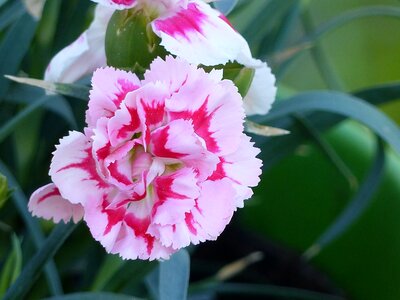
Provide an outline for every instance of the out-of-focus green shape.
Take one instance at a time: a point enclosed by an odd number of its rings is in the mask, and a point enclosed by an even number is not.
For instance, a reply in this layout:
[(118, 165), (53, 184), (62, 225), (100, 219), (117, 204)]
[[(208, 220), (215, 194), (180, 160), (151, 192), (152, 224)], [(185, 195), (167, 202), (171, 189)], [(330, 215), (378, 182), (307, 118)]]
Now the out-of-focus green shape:
[(385, 153), (383, 144), (379, 139), (376, 154), (376, 156), (364, 182), (348, 205), (332, 224), (316, 241), (310, 248), (308, 248), (304, 255), (308, 260), (319, 254), (322, 249), (339, 237), (365, 212), (371, 201), (373, 196), (377, 190), (381, 181), (384, 169), (385, 159)]
[(68, 237), (77, 226), (71, 222), (66, 224), (62, 223), (58, 224), (44, 243), (39, 249), (35, 256), (31, 258), (31, 259), (24, 268), (20, 275), (4, 296), (3, 300), (14, 300), (23, 299), (39, 276), (47, 261), (52, 258)]
[[(13, 191), (11, 199), (13, 200), (14, 204), (21, 216), (25, 224), (25, 225), (32, 237), (32, 239), (37, 249), (39, 249), (44, 242), (44, 236), (41, 230), (37, 221), (31, 215), (28, 211), (27, 206), (28, 201), (25, 196), (14, 177), (5, 165), (0, 161), (0, 172), (6, 176)], [(45, 261), (49, 260), (45, 266), (40, 266), (45, 268), (46, 279), (47, 279), (52, 294), (57, 295), (62, 293), (62, 289), (61, 282), (54, 263), (51, 259), (51, 256)]]
[(194, 294), (200, 294), (201, 291), (216, 293), (222, 295), (226, 295), (237, 296), (242, 295), (243, 297), (256, 296), (273, 297), (273, 299), (282, 299), (305, 300), (345, 300), (344, 298), (337, 296), (307, 290), (288, 287), (263, 284), (235, 283), (206, 282), (202, 285), (192, 286), (195, 288), (190, 291)]
[(6, 177), (1, 174), (0, 175), (0, 210), (5, 203), (9, 196), (8, 184), (7, 181)]
[[(11, 86), (4, 98), (3, 97), (4, 101), (9, 103), (29, 105), (34, 101), (36, 101), (40, 98), (46, 96), (42, 89), (26, 85), (15, 84)], [(44, 103), (43, 108), (47, 109), (52, 112), (57, 114), (63, 118), (71, 127), (73, 129), (77, 128), (77, 122), (74, 115), (72, 108), (68, 101), (60, 95), (47, 95), (52, 98), (50, 100)]]
[(104, 286), (103, 290), (108, 291), (115, 291), (120, 292), (124, 290), (125, 288), (133, 286), (139, 282), (150, 272), (158, 265), (158, 261), (152, 261), (134, 260), (132, 261), (125, 261), (121, 268), (119, 268), (116, 274), (119, 274), (110, 278), (109, 277), (107, 282), (104, 282)]
[(170, 259), (160, 263), (159, 270), (159, 281), (158, 300), (168, 300), (172, 299), (177, 300), (186, 300), (188, 291), (190, 270), (190, 258), (188, 252), (184, 249), (183, 249), (173, 255), (172, 255)]
[[(29, 14), (25, 12), (11, 27), (7, 32), (0, 45), (0, 74), (15, 74), (28, 50), (34, 35), (37, 24)], [(10, 81), (0, 75), (0, 99), (4, 96), (9, 86)]]
[(126, 262), (116, 255), (107, 255), (93, 282), (91, 289), (93, 291), (99, 291), (103, 290), (103, 289), (109, 280), (115, 276), (116, 276), (116, 274)]
[(342, 115), (361, 122), (367, 126), (400, 153), (400, 128), (381, 112), (373, 106), (364, 101), (344, 93), (329, 91), (322, 91), (318, 92), (314, 92), (302, 93), (295, 96), (288, 100), (282, 101), (277, 103), (268, 115), (258, 119), (259, 123), (264, 123), (290, 115), (295, 113), (299, 113), (309, 111), (325, 111)]
[[(21, 3), (20, 1), (9, 1), (8, 3), (4, 3), (4, 0), (2, 4), (1, 2), (0, 11), (0, 31), (4, 30), (6, 27), (10, 25), (23, 15), (25, 11), (25, 9)], [(3, 4), (5, 4), (4, 7), (3, 6), (2, 8)]]
[(0, 143), (4, 141), (15, 129), (20, 123), (21, 121), (26, 119), (27, 118), (38, 109), (44, 105), (45, 103), (51, 99), (51, 97), (45, 96), (44, 96), (26, 107), (25, 109), (20, 112), (14, 117), (10, 120), (9, 120), (4, 124), (0, 127)]
[(127, 295), (103, 292), (85, 292), (83, 293), (78, 293), (70, 294), (48, 298), (43, 299), (45, 300), (145, 300), (143, 299)]
[[(255, 192), (255, 196), (240, 213), (253, 229), (264, 233), (270, 238), (277, 240), (302, 252), (309, 248), (338, 217), (347, 205), (347, 201), (352, 195), (343, 178), (337, 176), (337, 172), (321, 153), (314, 148), (306, 144), (297, 148), (295, 154), (284, 159), (263, 176), (261, 184)], [(400, 158), (389, 150), (387, 156), (384, 174), (380, 188), (361, 216), (324, 249), (314, 260), (320, 269), (324, 270), (338, 286), (342, 287), (353, 299), (381, 299), (396, 300), (400, 295), (397, 279), (400, 275), (400, 261), (398, 255), (400, 247), (400, 222), (398, 216), (400, 212), (400, 187), (397, 182), (400, 177)], [(368, 172), (367, 167), (374, 155), (374, 136), (366, 131), (364, 127), (353, 122), (345, 122), (327, 135), (329, 142), (360, 180)]]
[(224, 14), (225, 15), (227, 15), (234, 9), (238, 2), (238, 0), (220, 0), (213, 3), (214, 7)]
[(0, 297), (3, 297), (6, 291), (14, 282), (20, 274), (22, 265), (22, 255), (21, 246), (18, 237), (13, 233), (11, 237), (12, 250), (10, 254), (4, 264), (0, 272)]

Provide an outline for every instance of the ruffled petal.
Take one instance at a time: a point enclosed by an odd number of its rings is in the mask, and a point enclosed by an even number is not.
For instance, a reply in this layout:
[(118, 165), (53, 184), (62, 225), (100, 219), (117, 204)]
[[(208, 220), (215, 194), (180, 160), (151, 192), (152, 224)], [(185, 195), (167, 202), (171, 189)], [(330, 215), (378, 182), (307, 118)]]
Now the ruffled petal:
[[(173, 173), (158, 177), (155, 181), (154, 187), (157, 200), (154, 205), (152, 214), (153, 216), (153, 223), (157, 225), (170, 225), (178, 223), (183, 221), (185, 217), (185, 213), (189, 212), (195, 206), (195, 200), (200, 196), (200, 190), (197, 184), (196, 172), (192, 169), (188, 168), (183, 168)], [(168, 244), (166, 241), (164, 245)]]
[(186, 213), (183, 220), (176, 220), (175, 224), (170, 225), (158, 226), (155, 230), (154, 226), (150, 229), (156, 238), (161, 240), (163, 244), (170, 245), (174, 249), (178, 249), (187, 246), (191, 243), (196, 244), (209, 240), (215, 240), (222, 232), (231, 219), (235, 208), (234, 199), (235, 191), (231, 183), (226, 179), (215, 181), (205, 181), (200, 186), (200, 197), (195, 200), (195, 205), (191, 211)]
[[(94, 238), (100, 242), (105, 247), (107, 251), (114, 254), (118, 254), (125, 259), (166, 259), (175, 251), (169, 247), (165, 247), (147, 231), (151, 221), (151, 207), (146, 201), (136, 202), (132, 203), (129, 208), (124, 207), (114, 208), (107, 207), (111, 201), (116, 202), (106, 197), (99, 201), (89, 201), (85, 206), (85, 220)], [(117, 197), (122, 197), (121, 192)]]
[(166, 163), (179, 165), (181, 161), (187, 166), (194, 168), (197, 172), (200, 179), (203, 180), (207, 178), (215, 169), (218, 162), (218, 157), (212, 153), (205, 149), (199, 138), (195, 135), (192, 124), (189, 120), (184, 120), (181, 119), (172, 121), (167, 125), (157, 129), (151, 133), (151, 139), (150, 150), (152, 154), (160, 158), (164, 159)]
[(235, 196), (235, 192), (231, 184), (228, 179), (223, 179), (216, 181), (205, 181), (201, 186), (201, 196), (197, 199), (195, 208), (191, 213), (191, 217), (186, 218), (186, 222), (189, 228), (191, 225), (191, 231), (193, 235), (198, 235), (199, 240), (207, 239), (208, 240), (215, 240), (222, 232), (231, 219), (235, 208), (234, 198)]
[(121, 103), (125, 98), (128, 93), (137, 89), (140, 87), (140, 82), (136, 75), (132, 73), (120, 70), (117, 70), (111, 67), (108, 67), (99, 69), (94, 72), (92, 80), (92, 89), (90, 93), (89, 107), (86, 114), (86, 121), (89, 127), (94, 127), (99, 119), (103, 117), (110, 118), (114, 116), (116, 110), (120, 107)]
[(206, 82), (199, 80), (192, 80), (183, 85), (179, 92), (173, 95), (167, 104), (172, 119), (177, 119), (192, 120), (195, 133), (204, 140), (206, 147), (209, 151), (219, 155), (223, 155), (233, 151), (238, 147), (243, 126), (244, 112), (241, 98), (232, 82), (227, 80), (222, 81), (218, 84), (211, 85)]
[(53, 157), (50, 168), (50, 176), (64, 198), (75, 204), (79, 203), (83, 205), (93, 195), (101, 193), (109, 189), (109, 186), (99, 174), (97, 170), (96, 164), (92, 156), (92, 144), (89, 138), (79, 132), (71, 131), (69, 135), (60, 140), (60, 144), (56, 146), (56, 150), (53, 154)]
[(168, 18), (160, 19), (155, 20), (152, 24), (153, 31), (161, 38), (161, 45), (172, 54), (182, 58), (194, 64), (201, 64), (209, 66), (214, 65), (224, 64), (237, 58), (244, 48), (248, 48), (247, 42), (222, 18), (220, 12), (211, 8), (209, 5), (199, 0), (189, 2), (187, 9), (181, 9), (172, 16)]
[(79, 222), (83, 217), (84, 212), (82, 205), (78, 204), (74, 204), (65, 199), (61, 196), (59, 191), (57, 187), (52, 183), (40, 188), (34, 192), (31, 196), (28, 204), (28, 208), (32, 215), (43, 218), (47, 220), (53, 219), (56, 224), (62, 220), (66, 223), (72, 219), (75, 223)]
[(235, 152), (220, 158), (220, 161), (214, 173), (208, 179), (213, 181), (220, 180), (224, 178), (229, 178), (232, 182), (232, 187), (236, 190), (235, 203), (236, 207), (243, 207), (244, 201), (252, 196), (253, 193), (250, 187), (255, 187), (259, 182), (261, 173), (262, 161), (256, 157), (260, 151), (258, 148), (254, 147), (254, 143), (250, 141), (250, 137), (243, 134), (241, 138), (241, 142), (238, 148)]
[(72, 83), (86, 75), (92, 73), (95, 69), (106, 65), (105, 45), (105, 38), (106, 28), (109, 21), (114, 10), (103, 6), (97, 6), (94, 19), (89, 28), (84, 32), (80, 36), (76, 41), (62, 50), (53, 57), (46, 70), (44, 78), (47, 81), (68, 83)]

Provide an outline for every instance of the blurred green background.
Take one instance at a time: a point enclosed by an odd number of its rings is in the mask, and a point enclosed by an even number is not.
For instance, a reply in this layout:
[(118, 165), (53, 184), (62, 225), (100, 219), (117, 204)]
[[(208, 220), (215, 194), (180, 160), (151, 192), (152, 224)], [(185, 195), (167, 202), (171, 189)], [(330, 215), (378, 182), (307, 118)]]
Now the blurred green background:
[[(256, 190), (254, 199), (239, 213), (243, 224), (278, 242), (302, 253), (307, 250), (335, 219), (346, 206), (353, 193), (347, 181), (314, 143), (303, 143), (297, 147), (295, 153), (287, 157), (263, 174), (261, 185)], [(328, 274), (332, 280), (345, 290), (352, 299), (400, 299), (400, 156), (387, 148), (388, 154), (382, 184), (363, 215), (342, 235), (321, 251), (311, 262)], [(319, 44), (320, 58), (316, 57), (311, 51), (305, 51), (289, 68), (281, 79), (279, 87), (288, 88), (294, 92), (309, 90), (336, 88), (335, 83), (329, 82), (321, 73), (321, 68), (326, 68), (339, 83), (339, 88), (350, 92), (376, 85), (400, 80), (400, 19), (386, 16), (373, 16), (353, 21), (333, 31), (322, 38)], [(375, 153), (375, 139), (369, 130), (354, 121), (346, 121), (328, 131), (325, 135), (328, 141), (355, 175), (360, 183), (364, 177)], [(399, 1), (337, 0), (316, 0), (303, 2), (309, 11), (306, 16), (315, 28), (345, 11), (362, 8), (368, 5), (390, 5), (399, 6)], [(380, 107), (399, 124), (400, 120), (400, 100)], [(247, 28), (239, 12), (233, 20), (240, 26)], [(299, 33), (304, 30), (300, 19), (294, 26)], [(264, 2), (255, 0), (253, 5)], [(297, 35), (288, 38), (295, 40)]]
[[(350, 300), (400, 300), (400, 155), (385, 143), (385, 162), (382, 178), (376, 178), (371, 182), (381, 181), (377, 190), (364, 188), (363, 183), (376, 159), (377, 138), (374, 132), (354, 120), (328, 121), (330, 114), (317, 112), (309, 115), (286, 116), (272, 125), (293, 130), (289, 137), (254, 137), (261, 148), (265, 167), (261, 183), (255, 190), (255, 195), (235, 217), (236, 224), (301, 255), (306, 263), (314, 266), (331, 280)], [(232, 23), (249, 42), (255, 57), (268, 61), (277, 78), (279, 104), (304, 92), (319, 90), (341, 91), (342, 95), (355, 94), (375, 105), (400, 125), (400, 1), (394, 0), (241, 0), (229, 16)], [(18, 114), (29, 109), (33, 100), (42, 101), (43, 91), (9, 82), (0, 76), (0, 160), (7, 165), (26, 195), (48, 181), (47, 171), (54, 145), (69, 129), (82, 127), (86, 102), (56, 95), (52, 101), (12, 124)], [(88, 0), (47, 0), (43, 15), (38, 21), (28, 16), (20, 0), (0, 0), (0, 75), (9, 74), (39, 78), (52, 56), (75, 39), (91, 21), (94, 4)], [(112, 292), (147, 293), (143, 285), (137, 286), (143, 275), (155, 266), (139, 262), (123, 262), (118, 258), (106, 255), (101, 247), (90, 239), (87, 229), (80, 225), (55, 258), (66, 292), (107, 290)], [(35, 244), (13, 201), (0, 204), (0, 273), (5, 274), (7, 262), (11, 260), (17, 271), (35, 254)], [(50, 293), (43, 275), (29, 295), (31, 299), (42, 298)], [(47, 234), (53, 227), (51, 222), (40, 222), (41, 228)], [(347, 224), (337, 222), (347, 208)], [(371, 193), (360, 198), (358, 193), (361, 186)], [(327, 229), (339, 224), (340, 230), (333, 233)], [(360, 206), (352, 207), (352, 199), (362, 199), (355, 202)], [(14, 247), (9, 243), (14, 232)], [(0, 296), (5, 287), (0, 285)], [(318, 124), (317, 117), (324, 121)]]

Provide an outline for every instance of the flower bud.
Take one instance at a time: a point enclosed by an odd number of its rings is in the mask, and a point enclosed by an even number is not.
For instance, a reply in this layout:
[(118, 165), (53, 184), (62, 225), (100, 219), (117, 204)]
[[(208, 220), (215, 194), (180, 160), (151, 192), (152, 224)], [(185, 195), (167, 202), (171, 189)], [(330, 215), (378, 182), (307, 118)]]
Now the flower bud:
[(108, 65), (118, 68), (131, 71), (137, 74), (143, 74), (155, 57), (165, 57), (167, 53), (164, 48), (160, 44), (160, 38), (153, 33), (150, 23), (153, 17), (140, 9), (132, 9), (130, 10), (116, 10), (110, 20), (107, 29), (105, 43), (106, 56)]

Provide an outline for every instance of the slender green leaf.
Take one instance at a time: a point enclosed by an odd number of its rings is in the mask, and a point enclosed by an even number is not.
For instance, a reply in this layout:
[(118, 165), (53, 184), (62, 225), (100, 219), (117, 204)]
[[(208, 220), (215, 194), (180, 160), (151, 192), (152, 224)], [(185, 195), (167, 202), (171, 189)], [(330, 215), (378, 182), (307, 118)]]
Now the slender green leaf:
[(23, 270), (21, 274), (15, 282), (7, 292), (3, 300), (19, 299), (23, 299), (26, 294), (34, 283), (38, 278), (46, 262), (51, 259), (76, 227), (76, 225), (71, 222), (66, 224), (62, 223), (58, 224), (40, 248), (36, 255), (30, 260)]
[(198, 294), (202, 292), (216, 292), (217, 294), (228, 295), (256, 296), (260, 296), (278, 298), (297, 300), (345, 300), (341, 297), (312, 291), (288, 287), (271, 285), (261, 284), (232, 283), (227, 283), (205, 282), (200, 285), (196, 284), (191, 285), (191, 289), (190, 290), (191, 294)]
[(5, 124), (0, 127), (0, 143), (4, 141), (15, 129), (20, 123), (23, 119), (24, 120), (31, 115), (38, 109), (44, 105), (52, 97), (45, 96), (34, 102), (27, 107), (21, 111), (14, 117)]
[(301, 124), (308, 133), (312, 139), (329, 160), (346, 180), (349, 184), (351, 190), (356, 190), (358, 187), (358, 180), (357, 178), (350, 169), (344, 162), (331, 145), (327, 142), (318, 129), (314, 127), (310, 124), (306, 118), (300, 115), (295, 115), (295, 119)]
[[(34, 101), (36, 101), (46, 95), (43, 90), (39, 88), (26, 85), (12, 84), (7, 93), (3, 99), (7, 102), (11, 103), (20, 104), (30, 104)], [(73, 129), (77, 129), (77, 123), (71, 106), (67, 100), (63, 96), (59, 95), (51, 95), (52, 99), (44, 103), (43, 107), (50, 111), (55, 113), (62, 117), (71, 127)]]
[(138, 282), (142, 280), (146, 275), (158, 265), (158, 261), (150, 261), (135, 260), (133, 261), (125, 261), (124, 265), (118, 270), (118, 275), (111, 278), (105, 285), (104, 290), (111, 291), (122, 291), (125, 287), (134, 285)]
[(362, 185), (359, 190), (346, 208), (308, 250), (305, 252), (304, 256), (308, 259), (310, 259), (317, 255), (320, 251), (346, 231), (363, 213), (368, 208), (373, 196), (377, 190), (381, 181), (384, 169), (385, 161), (385, 155), (383, 143), (379, 139), (378, 143), (376, 157)]
[(159, 276), (159, 299), (162, 300), (183, 300), (187, 299), (187, 294), (189, 281), (190, 267), (190, 259), (189, 255), (185, 249), (183, 249), (173, 255), (169, 260), (165, 261), (160, 264)]
[(68, 96), (78, 99), (88, 101), (89, 97), (89, 92), (90, 88), (82, 85), (73, 84), (55, 83), (37, 79), (17, 77), (9, 75), (5, 75), (5, 77), (16, 82), (33, 86), (41, 88), (51, 93), (56, 93), (61, 95)]
[[(12, 174), (4, 164), (0, 160), (0, 172), (6, 176), (13, 190), (12, 197), (14, 204), (21, 216), (24, 222), (26, 227), (31, 235), (36, 248), (39, 249), (42, 245), (44, 241), (44, 237), (41, 231), (37, 220), (32, 217), (27, 208), (27, 201), (26, 197), (19, 186), (17, 182)], [(53, 295), (57, 295), (62, 294), (61, 282), (56, 269), (54, 262), (50, 259), (48, 263), (45, 267), (45, 272), (46, 278), (49, 284), (50, 289)]]
[(8, 2), (5, 6), (1, 8), (0, 15), (0, 31), (4, 30), (7, 27), (24, 14), (25, 10), (21, 2), (17, 0), (16, 1)]
[[(28, 13), (24, 13), (13, 25), (8, 31), (1, 44), (0, 45), (0, 74), (16, 74), (23, 58), (27, 52), (31, 43), (36, 29), (37, 23)], [(10, 81), (3, 77), (0, 77), (0, 99), (4, 96), (9, 86)]]
[[(278, 162), (279, 160), (293, 152), (297, 146), (310, 138), (310, 136), (299, 127), (296, 120), (290, 116), (273, 121), (270, 125), (280, 128), (284, 128), (291, 132), (291, 134), (286, 136), (270, 139), (255, 137), (259, 146), (262, 146), (263, 150), (260, 154), (266, 169)], [(354, 92), (353, 95), (375, 105), (386, 103), (400, 98), (400, 83), (391, 83), (371, 87), (369, 88)], [(316, 113), (309, 113), (305, 116), (312, 127), (317, 128), (321, 132), (328, 129), (346, 118), (345, 117), (327, 113), (318, 112)]]
[(321, 25), (313, 32), (308, 35), (304, 40), (315, 41), (320, 38), (327, 33), (337, 29), (342, 26), (348, 23), (362, 18), (379, 16), (378, 17), (386, 16), (387, 17), (400, 18), (400, 7), (392, 6), (377, 5), (375, 6), (370, 6), (358, 8), (350, 11), (345, 12), (335, 17)]
[[(311, 54), (320, 73), (325, 82), (329, 89), (344, 91), (344, 86), (336, 72), (335, 68), (330, 62), (318, 41), (316, 41), (314, 46), (310, 50)], [(304, 10), (301, 20), (304, 27), (307, 33), (314, 31), (314, 26), (311, 15), (309, 10)]]
[(323, 91), (317, 92), (308, 92), (297, 95), (285, 101), (278, 102), (273, 109), (267, 116), (257, 119), (258, 123), (263, 123), (298, 113), (310, 111), (324, 111), (342, 115), (356, 120), (367, 126), (400, 153), (400, 130), (398, 126), (384, 114), (373, 106), (362, 100), (344, 93)]
[(7, 0), (0, 0), (0, 8), (9, 1)]
[(214, 3), (214, 7), (220, 11), (225, 15), (227, 15), (234, 9), (238, 2), (238, 0), (220, 0), (215, 2)]
[(98, 272), (96, 277), (91, 288), (92, 291), (99, 291), (103, 289), (110, 280), (112, 278), (116, 275), (116, 274), (126, 262), (116, 255), (107, 255), (99, 271)]
[[(283, 19), (283, 21), (277, 32), (273, 46), (273, 52), (281, 51), (285, 47), (291, 33), (301, 12), (301, 0), (293, 4), (287, 13), (287, 14)], [(260, 53), (266, 53), (269, 49), (264, 49), (260, 49)], [(262, 44), (266, 45), (268, 41), (263, 40)]]
[(317, 41), (319, 40), (328, 33), (337, 29), (346, 24), (359, 19), (368, 17), (383, 16), (387, 17), (400, 18), (400, 7), (390, 6), (376, 5), (378, 6), (371, 6), (359, 8), (349, 11), (345, 12), (318, 26), (315, 31), (304, 37), (293, 47), (300, 50), (293, 53), (293, 55), (288, 57), (286, 61), (280, 66), (276, 73), (277, 78), (281, 78), (288, 69), (289, 65), (297, 58), (303, 53), (303, 51), (310, 48), (310, 46), (315, 46)]
[(80, 293), (70, 294), (62, 296), (58, 296), (44, 299), (45, 300), (142, 300), (139, 298), (126, 295), (110, 293), (102, 292), (98, 292), (94, 293), (90, 292), (85, 292), (87, 293)]
[(395, 82), (393, 83), (389, 83), (376, 86), (353, 92), (353, 95), (375, 105), (383, 104), (393, 100), (397, 100), (400, 99), (400, 82)]
[(150, 295), (150, 298), (153, 299), (159, 299), (159, 293), (160, 273), (160, 266), (158, 265), (152, 272), (145, 277), (145, 284)]
[(1, 272), (0, 283), (0, 297), (3, 297), (6, 291), (17, 278), (21, 272), (22, 262), (22, 255), (21, 246), (18, 237), (13, 233), (11, 237), (12, 245), (12, 251), (4, 265)]

